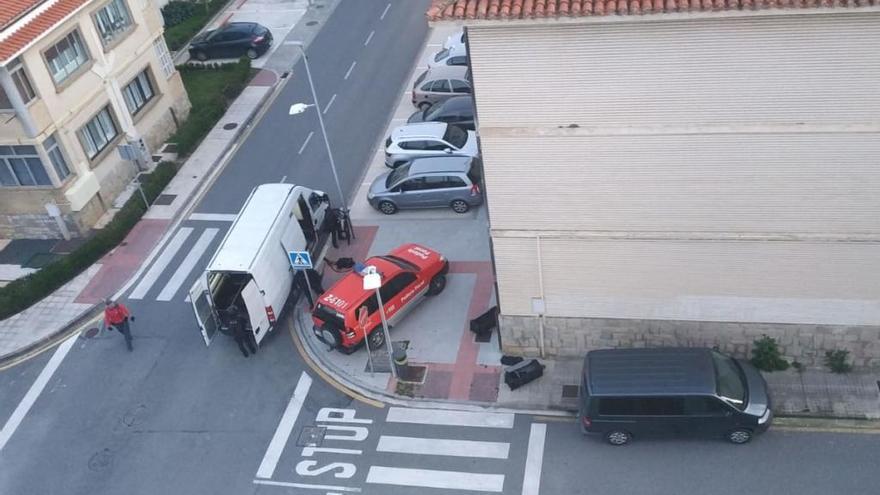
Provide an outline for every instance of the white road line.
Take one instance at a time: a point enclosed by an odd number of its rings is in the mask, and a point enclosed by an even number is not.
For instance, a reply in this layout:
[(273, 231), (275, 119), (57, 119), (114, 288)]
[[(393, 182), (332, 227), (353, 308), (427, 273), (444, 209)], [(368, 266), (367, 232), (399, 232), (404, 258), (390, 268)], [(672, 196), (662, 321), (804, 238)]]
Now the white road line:
[(130, 299), (142, 299), (171, 261), (193, 230), (192, 228), (184, 227), (179, 230), (169, 242), (162, 253), (156, 260), (150, 269), (146, 272), (141, 280), (128, 297)]
[(286, 175), (281, 178), (280, 183), (285, 183), (287, 176), (288, 175)]
[(329, 101), (323, 110), (322, 114), (326, 114), (329, 110), (334, 102), (337, 96), (334, 92)]
[(376, 451), (381, 452), (389, 452), (409, 454), (432, 455), (482, 458), (507, 459), (509, 454), (509, 443), (499, 442), (476, 441), (410, 437), (391, 436), (381, 435)]
[(493, 413), (458, 411), (433, 409), (426, 409), (390, 407), (385, 421), (391, 422), (457, 426), (466, 426), (496, 428), (512, 428), (514, 423), (514, 413)]
[(300, 148), (298, 152), (298, 154), (302, 154), (302, 153), (306, 147), (312, 137), (314, 133), (313, 131), (310, 131), (307, 137)]
[(364, 43), (364, 46), (367, 46), (370, 42), (375, 33), (374, 29), (373, 31), (370, 32)]
[(382, 13), (380, 17), (380, 20), (384, 20), (385, 17), (389, 10), (391, 6), (391, 5), (390, 1), (386, 6)]
[(216, 228), (207, 228), (201, 235), (193, 247), (178, 267), (158, 296), (155, 300), (162, 301), (171, 301), (197, 263), (210, 245), (211, 242), (220, 230)]
[(17, 406), (9, 418), (0, 432), (0, 452), (3, 449), (35, 402), (48, 382), (76, 341), (79, 335), (74, 335), (69, 338), (60, 345)]
[(353, 61), (351, 65), (345, 74), (344, 79), (345, 80), (347, 80), (349, 77), (352, 71), (355, 67), (357, 62), (355, 61)]
[[(272, 477), (281, 455), (291, 433), (313, 380), (303, 371), (294, 392), (288, 404), (258, 469), (256, 476), (260, 478), (268, 479)], [(322, 489), (331, 489), (341, 491), (347, 491), (339, 487), (327, 487)]]
[(539, 495), (544, 448), (546, 433), (546, 424), (534, 423), (531, 426), (525, 466), (525, 471), (522, 488), (522, 495)]
[(504, 475), (494, 474), (483, 474), (464, 472), (431, 470), (376, 466), (371, 466), (366, 479), (367, 483), (417, 487), (424, 487), (446, 489), (492, 492), (503, 492)]
[(335, 490), (341, 492), (354, 492), (358, 493), (362, 491), (360, 487), (352, 487), (336, 486), (324, 485), (308, 484), (285, 482), (281, 482), (265, 480), (253, 480), (254, 485), (255, 484), (284, 487), (309, 489), (324, 490)]
[(192, 213), (187, 219), (197, 221), (214, 221), (233, 222), (236, 218), (238, 214), (224, 214), (202, 213)]

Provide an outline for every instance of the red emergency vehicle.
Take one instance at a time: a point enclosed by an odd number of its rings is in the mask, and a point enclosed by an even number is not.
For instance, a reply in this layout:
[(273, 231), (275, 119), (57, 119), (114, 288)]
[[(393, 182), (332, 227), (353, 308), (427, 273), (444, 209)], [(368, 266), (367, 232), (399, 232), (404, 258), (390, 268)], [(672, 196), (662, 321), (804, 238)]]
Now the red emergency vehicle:
[[(363, 344), (364, 336), (369, 335), (369, 349), (379, 348), (385, 343), (375, 290), (364, 290), (363, 285), (363, 274), (352, 272), (337, 282), (318, 299), (312, 314), (314, 335), (327, 344), (345, 353), (351, 353)], [(425, 297), (439, 294), (445, 288), (449, 262), (439, 253), (421, 245), (411, 243), (400, 246), (387, 255), (373, 257), (363, 262), (367, 266), (375, 266), (382, 278), (382, 285), (379, 290), (388, 324), (393, 325)]]

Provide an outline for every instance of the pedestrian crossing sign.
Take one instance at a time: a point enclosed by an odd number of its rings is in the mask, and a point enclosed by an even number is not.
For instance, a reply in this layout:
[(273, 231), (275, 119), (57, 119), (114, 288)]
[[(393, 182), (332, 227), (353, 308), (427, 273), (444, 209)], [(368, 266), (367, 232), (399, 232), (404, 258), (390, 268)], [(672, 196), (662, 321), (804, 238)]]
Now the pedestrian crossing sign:
[(289, 251), (289, 257), (291, 265), (295, 270), (304, 270), (313, 268), (312, 262), (309, 251)]

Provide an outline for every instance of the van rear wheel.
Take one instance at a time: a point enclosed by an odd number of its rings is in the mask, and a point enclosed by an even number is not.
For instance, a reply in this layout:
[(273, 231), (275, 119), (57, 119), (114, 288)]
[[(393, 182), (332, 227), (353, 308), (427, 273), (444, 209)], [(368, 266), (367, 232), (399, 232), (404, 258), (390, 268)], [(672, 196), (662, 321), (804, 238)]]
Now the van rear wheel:
[(752, 432), (750, 430), (743, 428), (738, 428), (728, 432), (725, 436), (728, 441), (734, 444), (743, 444), (747, 443), (751, 440), (752, 436)]
[(630, 442), (633, 436), (628, 432), (623, 430), (613, 430), (606, 433), (605, 438), (608, 443), (615, 446), (619, 446), (624, 445)]
[(383, 347), (385, 343), (385, 338), (383, 330), (379, 327), (377, 327), (368, 335), (370, 350), (378, 349)]

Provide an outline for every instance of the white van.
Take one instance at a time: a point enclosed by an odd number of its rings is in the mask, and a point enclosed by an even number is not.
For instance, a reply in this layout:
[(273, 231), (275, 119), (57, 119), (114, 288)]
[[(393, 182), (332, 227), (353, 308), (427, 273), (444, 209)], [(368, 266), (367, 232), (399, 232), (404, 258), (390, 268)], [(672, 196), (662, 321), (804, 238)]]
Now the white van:
[(196, 281), (190, 291), (190, 298), (205, 344), (209, 345), (218, 330), (225, 329), (224, 314), (233, 304), (246, 314), (254, 340), (258, 345), (277, 322), (293, 287), (294, 272), (290, 265), (288, 252), (309, 250), (316, 264), (320, 246), (320, 229), (329, 204), (328, 196), (322, 192), (290, 184), (263, 184), (253, 190), (203, 273)]

